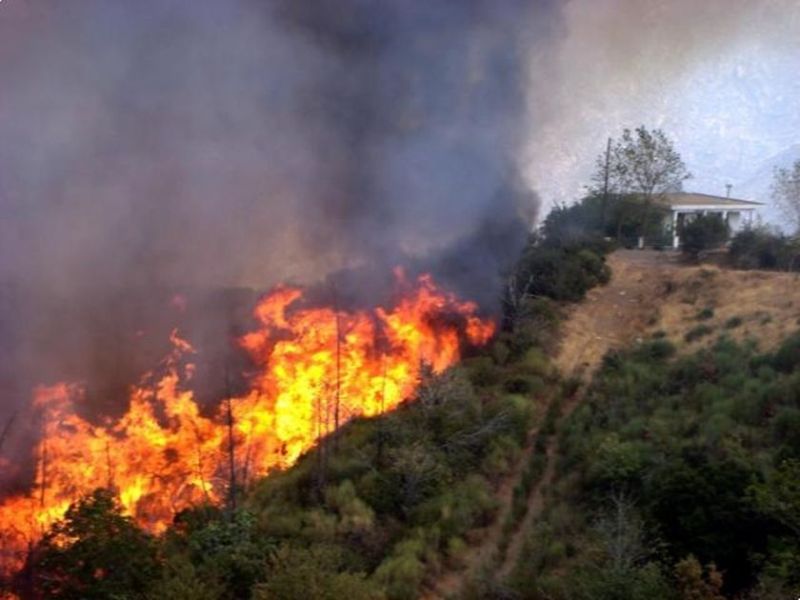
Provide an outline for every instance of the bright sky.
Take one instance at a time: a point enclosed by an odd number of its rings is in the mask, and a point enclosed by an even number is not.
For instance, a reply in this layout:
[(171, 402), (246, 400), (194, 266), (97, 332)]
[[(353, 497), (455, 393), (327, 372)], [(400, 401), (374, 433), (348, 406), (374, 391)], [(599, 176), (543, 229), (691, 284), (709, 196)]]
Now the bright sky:
[[(724, 195), (726, 182), (734, 185), (733, 195), (769, 202), (768, 186), (774, 166), (783, 166), (800, 157), (800, 2), (785, 0), (704, 0), (697, 2), (650, 0), (572, 0), (565, 13), (565, 33), (556, 58), (558, 66), (548, 87), (536, 78), (532, 110), (546, 113), (544, 123), (532, 134), (526, 159), (528, 179), (549, 206), (556, 202), (573, 202), (587, 183), (597, 155), (603, 150), (606, 136), (617, 137), (623, 128), (643, 125), (665, 129), (695, 176), (684, 186), (687, 190)], [(774, 218), (768, 207), (764, 216)]]

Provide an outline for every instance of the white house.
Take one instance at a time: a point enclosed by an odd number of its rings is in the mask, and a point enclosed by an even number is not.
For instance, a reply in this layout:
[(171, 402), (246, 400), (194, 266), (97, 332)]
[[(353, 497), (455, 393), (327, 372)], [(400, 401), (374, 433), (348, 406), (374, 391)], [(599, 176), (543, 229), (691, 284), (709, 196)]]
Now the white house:
[(673, 247), (677, 249), (680, 245), (680, 239), (678, 233), (682, 224), (695, 216), (713, 213), (721, 214), (732, 234), (752, 224), (758, 207), (763, 205), (757, 202), (705, 194), (680, 192), (681, 193), (668, 193), (660, 197), (659, 202), (670, 209), (670, 224), (673, 238)]

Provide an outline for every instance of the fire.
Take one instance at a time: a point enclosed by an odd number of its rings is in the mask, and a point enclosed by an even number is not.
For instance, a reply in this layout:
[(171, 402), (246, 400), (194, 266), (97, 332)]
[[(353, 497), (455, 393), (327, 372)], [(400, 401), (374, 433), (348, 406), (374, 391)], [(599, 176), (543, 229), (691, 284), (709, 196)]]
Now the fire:
[(392, 409), (414, 393), (423, 363), (439, 373), (458, 360), (462, 339), (479, 346), (493, 335), (495, 325), (476, 316), (477, 307), (437, 288), (430, 276), (422, 276), (410, 287), (398, 273), (401, 285), (408, 288), (395, 306), (364, 312), (302, 307), (303, 289), (281, 286), (262, 299), (254, 310), (260, 327), (238, 341), (250, 353), (258, 369), (246, 394), (222, 401), (216, 415), (204, 416), (184, 384), (192, 377), (192, 346), (173, 332), (173, 350), (158, 369), (131, 391), (128, 411), (116, 422), (94, 424), (79, 416), (73, 401), (80, 396), (80, 386), (61, 384), (36, 390), (34, 404), (41, 418), (35, 484), (28, 493), (6, 497), (0, 504), (0, 572), (20, 567), (29, 548), (78, 497), (100, 486), (115, 489), (126, 512), (151, 532), (163, 532), (178, 511), (205, 502), (223, 502), (230, 482), (231, 454), (235, 481), (242, 486), (274, 469), (287, 468), (318, 441), (355, 416), (373, 416)]

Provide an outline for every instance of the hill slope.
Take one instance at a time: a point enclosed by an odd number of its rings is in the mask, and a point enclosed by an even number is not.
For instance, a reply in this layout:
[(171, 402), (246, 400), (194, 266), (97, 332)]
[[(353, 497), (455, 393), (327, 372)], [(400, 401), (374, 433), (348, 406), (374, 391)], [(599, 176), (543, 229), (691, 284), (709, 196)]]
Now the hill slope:
[[(642, 339), (662, 334), (684, 352), (708, 345), (716, 336), (710, 334), (724, 331), (736, 340), (755, 339), (762, 350), (769, 350), (797, 328), (800, 317), (800, 278), (795, 274), (759, 271), (737, 271), (708, 266), (686, 266), (679, 263), (673, 253), (621, 250), (607, 257), (613, 276), (608, 285), (590, 290), (585, 300), (571, 307), (562, 329), (562, 343), (554, 361), (565, 376), (592, 373), (608, 350), (623, 348)], [(712, 331), (698, 332), (685, 339), (688, 333), (703, 325)]]

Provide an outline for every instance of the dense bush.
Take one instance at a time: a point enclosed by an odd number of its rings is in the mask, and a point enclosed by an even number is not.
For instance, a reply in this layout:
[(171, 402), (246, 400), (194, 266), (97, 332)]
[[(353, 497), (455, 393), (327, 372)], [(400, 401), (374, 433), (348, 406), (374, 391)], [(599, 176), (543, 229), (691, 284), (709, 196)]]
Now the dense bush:
[(796, 271), (800, 268), (800, 241), (765, 228), (750, 228), (737, 233), (731, 241), (728, 255), (731, 264), (737, 268), (746, 269), (788, 270)]
[[(564, 423), (561, 434), (562, 451), (557, 466), (556, 495), (540, 526), (548, 535), (538, 538), (533, 534), (520, 559), (512, 582), (522, 598), (716, 598), (730, 597), (777, 598), (800, 588), (800, 441), (800, 334), (789, 337), (774, 353), (756, 354), (753, 346), (722, 339), (694, 355), (672, 358), (674, 349), (656, 340), (608, 356), (586, 395), (586, 400)], [(549, 553), (556, 539), (577, 549), (573, 555)]]
[(726, 242), (730, 234), (728, 227), (720, 214), (708, 214), (706, 215), (699, 215), (683, 224), (679, 231), (682, 252), (696, 259), (701, 252), (720, 247)]
[(592, 194), (569, 206), (556, 206), (549, 212), (542, 225), (542, 235), (552, 244), (562, 245), (589, 244), (596, 246), (603, 244), (602, 239), (614, 239), (617, 244), (632, 247), (636, 245), (640, 236), (644, 237), (650, 242), (662, 245), (667, 242), (662, 224), (669, 212), (666, 208), (654, 202), (645, 202), (633, 194), (625, 195), (610, 194), (605, 200), (601, 194)]
[(515, 272), (512, 292), (519, 297), (544, 297), (559, 301), (580, 301), (589, 289), (608, 282), (611, 274), (602, 254), (582, 244), (553, 246), (542, 240), (533, 239), (523, 253), (517, 265)]
[(25, 596), (72, 599), (102, 599), (118, 597), (140, 597), (148, 590), (159, 571), (156, 555), (156, 541), (136, 526), (131, 518), (123, 515), (120, 504), (110, 491), (97, 490), (70, 507), (62, 520), (57, 522), (45, 536), (31, 556), (28, 567), (29, 576), (22, 578), (32, 580), (32, 590), (24, 587), (20, 590)]

